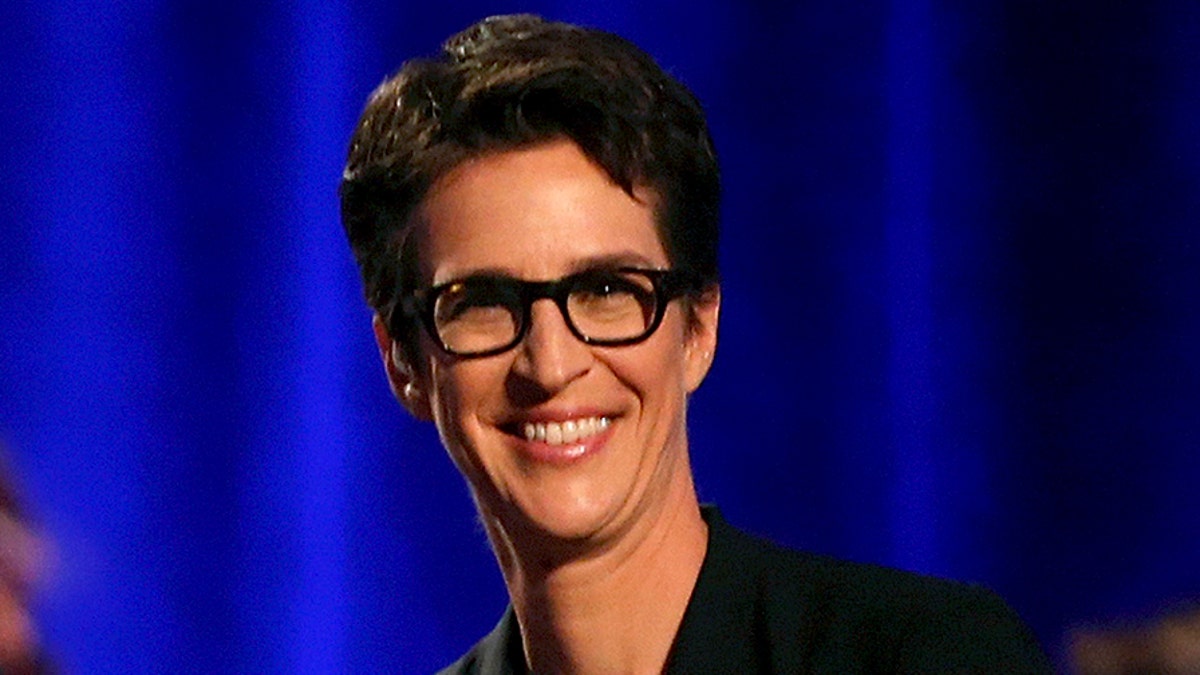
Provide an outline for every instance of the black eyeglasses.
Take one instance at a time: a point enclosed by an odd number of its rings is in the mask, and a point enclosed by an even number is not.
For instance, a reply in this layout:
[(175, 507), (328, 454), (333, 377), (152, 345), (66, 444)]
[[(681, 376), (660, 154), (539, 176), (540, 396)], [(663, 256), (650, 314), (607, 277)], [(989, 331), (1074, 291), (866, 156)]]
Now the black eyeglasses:
[[(669, 302), (692, 289), (691, 275), (675, 270), (617, 268), (588, 270), (553, 281), (530, 282), (499, 275), (481, 275), (449, 282), (411, 293), (402, 298), (398, 310), (408, 319), (419, 318), (429, 333), (445, 352), (462, 357), (483, 357), (501, 353), (515, 347), (528, 333), (532, 305), (537, 299), (552, 299), (560, 310), (570, 331), (584, 343), (601, 346), (617, 346), (635, 344), (648, 338), (660, 325)], [(399, 331), (393, 316), (393, 336)]]

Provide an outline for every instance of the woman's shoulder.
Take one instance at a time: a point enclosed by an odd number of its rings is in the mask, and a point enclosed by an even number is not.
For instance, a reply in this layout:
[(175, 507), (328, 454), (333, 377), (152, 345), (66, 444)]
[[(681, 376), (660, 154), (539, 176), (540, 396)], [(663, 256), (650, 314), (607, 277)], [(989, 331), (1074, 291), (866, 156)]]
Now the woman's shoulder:
[(847, 605), (847, 610), (867, 610), (873, 607), (897, 608), (915, 604), (940, 607), (944, 604), (988, 607), (1003, 603), (996, 594), (981, 585), (965, 583), (876, 564), (857, 562), (790, 548), (733, 527), (713, 507), (704, 507), (705, 518), (710, 527), (710, 543), (705, 565), (746, 577), (740, 580), (739, 585), (751, 582), (753, 586), (775, 589), (784, 596), (798, 596), (810, 603)]
[(802, 666), (821, 672), (940, 672), (953, 669), (971, 672), (1050, 672), (1045, 658), (1028, 629), (1002, 599), (986, 588), (883, 566), (849, 561), (791, 549), (740, 531), (724, 522), (717, 512), (705, 509), (710, 528), (709, 552), (684, 624), (697, 644), (718, 631), (743, 635), (743, 642), (759, 645), (752, 657), (756, 660), (766, 658), (777, 667)]

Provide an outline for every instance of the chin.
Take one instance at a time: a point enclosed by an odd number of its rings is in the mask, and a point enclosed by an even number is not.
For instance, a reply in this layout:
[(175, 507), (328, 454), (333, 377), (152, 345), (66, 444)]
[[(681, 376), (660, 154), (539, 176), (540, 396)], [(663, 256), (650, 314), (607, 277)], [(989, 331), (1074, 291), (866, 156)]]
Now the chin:
[(507, 528), (516, 536), (519, 531), (523, 535), (548, 544), (553, 541), (565, 544), (571, 543), (584, 544), (601, 538), (617, 518), (623, 500), (616, 493), (600, 494), (578, 485), (570, 485), (548, 492), (539, 490), (537, 494), (527, 494), (511, 505), (510, 515), (517, 521), (506, 523)]

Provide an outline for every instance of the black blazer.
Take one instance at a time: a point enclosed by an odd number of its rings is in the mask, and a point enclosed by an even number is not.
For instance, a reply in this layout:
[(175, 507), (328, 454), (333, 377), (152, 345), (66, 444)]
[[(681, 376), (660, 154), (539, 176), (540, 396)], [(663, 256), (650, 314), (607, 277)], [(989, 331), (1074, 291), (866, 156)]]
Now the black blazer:
[[(1051, 673), (1050, 665), (1027, 629), (1002, 600), (986, 589), (872, 565), (858, 564), (786, 549), (728, 526), (714, 507), (702, 509), (710, 530), (706, 556), (664, 671), (671, 674), (778, 673), (848, 674), (863, 673)], [(518, 624), (510, 607), (494, 630), (443, 674), (513, 675), (527, 673)]]

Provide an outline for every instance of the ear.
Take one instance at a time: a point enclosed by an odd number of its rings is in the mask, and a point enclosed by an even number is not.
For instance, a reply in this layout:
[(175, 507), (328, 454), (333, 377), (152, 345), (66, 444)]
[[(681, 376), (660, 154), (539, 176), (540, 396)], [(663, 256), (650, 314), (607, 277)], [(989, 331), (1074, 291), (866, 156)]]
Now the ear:
[(720, 307), (720, 289), (718, 285), (714, 285), (699, 298), (693, 301), (693, 313), (694, 319), (687, 328), (685, 351), (686, 385), (689, 394), (697, 389), (706, 376), (712, 364), (716, 350)]
[(418, 375), (416, 369), (398, 342), (393, 340), (383, 319), (376, 313), (373, 318), (372, 325), (376, 340), (389, 382), (394, 395), (415, 418), (427, 421), (432, 419), (429, 397), (425, 384)]

